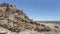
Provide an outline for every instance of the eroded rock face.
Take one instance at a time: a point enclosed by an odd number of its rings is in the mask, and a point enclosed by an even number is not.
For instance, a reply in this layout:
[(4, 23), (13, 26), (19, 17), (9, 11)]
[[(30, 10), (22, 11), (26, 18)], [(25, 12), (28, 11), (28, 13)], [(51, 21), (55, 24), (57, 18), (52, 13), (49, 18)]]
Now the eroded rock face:
[[(24, 14), (22, 10), (18, 10), (15, 5), (13, 5), (6, 3), (1, 3), (0, 6), (0, 25), (4, 27), (5, 28), (6, 28), (11, 31), (15, 32), (22, 31), (26, 28), (24, 27), (29, 23), (27, 22), (31, 22), (30, 21), (26, 15)], [(26, 25), (26, 23), (27, 23), (27, 24)]]
[[(12, 33), (15, 34), (15, 31), (17, 34), (18, 32), (22, 32), (26, 30), (30, 30), (30, 31), (37, 31), (38, 32), (58, 31), (59, 30), (60, 31), (60, 27), (58, 27), (59, 25), (58, 24), (55, 25), (55, 24), (50, 24), (50, 23), (49, 24), (48, 23), (39, 23), (40, 22), (34, 21), (31, 19), (28, 18), (28, 16), (23, 11), (16, 8), (16, 6), (15, 5), (12, 5), (7, 3), (2, 3), (2, 4), (0, 4), (0, 25), (2, 28), (5, 28), (5, 30), (4, 29), (0, 29), (1, 30), (1, 33), (3, 31), (3, 32), (6, 31), (6, 32), (10, 32), (10, 34), (12, 34)], [(33, 34), (33, 33), (29, 33), (29, 34)], [(6, 28), (8, 31), (6, 31)], [(35, 33), (38, 34), (38, 33)], [(13, 32), (11, 33), (11, 32)], [(9, 33), (8, 33), (9, 34)], [(19, 33), (20, 34), (20, 33)], [(28, 33), (27, 34), (28, 34)]]

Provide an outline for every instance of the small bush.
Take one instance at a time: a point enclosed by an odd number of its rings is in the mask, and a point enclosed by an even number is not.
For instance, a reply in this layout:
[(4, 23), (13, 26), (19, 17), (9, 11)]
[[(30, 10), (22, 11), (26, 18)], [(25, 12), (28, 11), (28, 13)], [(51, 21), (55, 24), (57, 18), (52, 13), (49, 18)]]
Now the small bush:
[(9, 14), (4, 14), (5, 19), (6, 18), (9, 17)]

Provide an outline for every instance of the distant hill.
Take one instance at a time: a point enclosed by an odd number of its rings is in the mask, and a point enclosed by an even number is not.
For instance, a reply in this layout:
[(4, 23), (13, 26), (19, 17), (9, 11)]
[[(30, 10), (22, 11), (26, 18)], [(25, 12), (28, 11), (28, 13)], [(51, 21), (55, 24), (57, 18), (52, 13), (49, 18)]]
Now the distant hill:
[(37, 22), (44, 23), (60, 23), (60, 21), (39, 21)]

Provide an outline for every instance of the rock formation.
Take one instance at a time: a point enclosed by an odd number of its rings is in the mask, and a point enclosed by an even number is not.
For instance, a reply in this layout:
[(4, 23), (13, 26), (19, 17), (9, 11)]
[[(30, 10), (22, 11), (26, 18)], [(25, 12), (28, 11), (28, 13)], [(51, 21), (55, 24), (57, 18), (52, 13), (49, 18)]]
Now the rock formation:
[[(28, 16), (23, 11), (16, 8), (16, 5), (12, 5), (7, 3), (2, 3), (0, 4), (0, 33), (3, 34), (5, 33), (5, 34), (16, 34), (24, 31), (23, 31), (30, 30), (30, 31), (36, 31), (36, 32), (60, 31), (60, 27), (59, 27), (59, 24), (51, 24), (51, 23), (39, 23), (38, 21), (34, 21), (28, 18)], [(6, 32), (4, 32), (5, 30)], [(3, 31), (3, 33), (2, 32)], [(7, 30), (7, 31), (6, 30)], [(8, 33), (7, 33), (8, 32)], [(10, 33), (9, 33), (10, 32)], [(37, 34), (37, 33), (36, 33)]]

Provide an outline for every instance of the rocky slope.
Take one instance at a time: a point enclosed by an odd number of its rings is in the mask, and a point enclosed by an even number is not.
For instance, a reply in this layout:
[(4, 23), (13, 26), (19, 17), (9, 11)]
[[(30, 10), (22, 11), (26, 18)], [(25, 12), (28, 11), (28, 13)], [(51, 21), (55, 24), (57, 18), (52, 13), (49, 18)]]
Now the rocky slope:
[[(22, 32), (25, 32), (27, 34), (26, 32), (28, 32), (28, 34), (32, 34), (31, 31), (33, 32), (34, 31), (35, 32), (36, 31), (37, 33), (35, 33), (35, 34), (38, 34), (39, 33), (40, 34), (40, 32), (50, 32), (50, 31), (54, 31), (54, 32), (60, 31), (60, 24), (56, 24), (56, 23), (41, 23), (36, 21), (34, 21), (33, 20), (28, 18), (28, 16), (23, 11), (16, 8), (16, 5), (12, 5), (7, 3), (2, 3), (0, 4), (0, 32), (1, 34), (23, 34)], [(30, 33), (29, 33), (30, 32)], [(34, 33), (33, 34), (34, 34)]]

